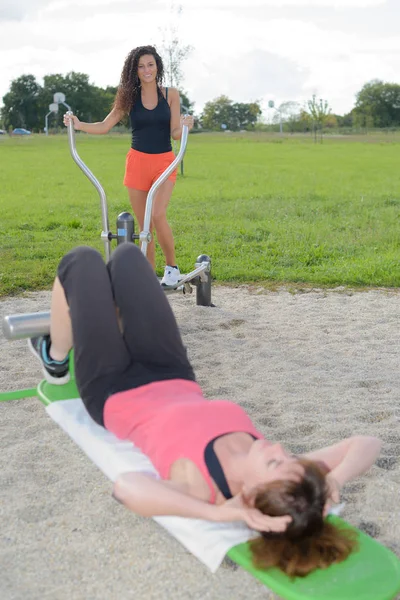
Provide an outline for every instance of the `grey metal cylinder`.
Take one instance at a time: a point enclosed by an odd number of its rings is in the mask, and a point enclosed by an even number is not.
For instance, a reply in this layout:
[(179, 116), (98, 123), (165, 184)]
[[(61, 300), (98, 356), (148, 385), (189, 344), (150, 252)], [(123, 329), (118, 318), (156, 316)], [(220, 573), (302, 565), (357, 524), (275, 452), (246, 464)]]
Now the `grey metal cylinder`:
[(117, 229), (117, 243), (118, 245), (125, 242), (134, 242), (134, 219), (132, 215), (127, 212), (123, 212), (118, 215), (116, 223)]
[(12, 315), (4, 317), (2, 327), (4, 337), (9, 340), (14, 340), (33, 337), (40, 335), (44, 335), (50, 333), (50, 312), (40, 312), (38, 313), (32, 313)]
[(203, 276), (204, 277), (199, 277), (196, 287), (196, 304), (202, 306), (213, 306), (211, 299), (211, 260), (209, 256), (203, 254), (198, 257), (196, 263), (196, 267), (201, 265), (203, 263), (208, 263), (208, 267)]

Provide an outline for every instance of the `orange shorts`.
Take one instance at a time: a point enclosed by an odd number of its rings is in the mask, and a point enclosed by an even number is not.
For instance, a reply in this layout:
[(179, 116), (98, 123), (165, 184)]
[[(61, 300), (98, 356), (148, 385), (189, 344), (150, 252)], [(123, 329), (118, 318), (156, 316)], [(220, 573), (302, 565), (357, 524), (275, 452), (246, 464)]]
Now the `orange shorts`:
[[(152, 185), (174, 160), (175, 156), (173, 151), (157, 154), (152, 154), (140, 152), (131, 148), (128, 153), (126, 159), (126, 163), (125, 174), (123, 184), (130, 188), (145, 191), (149, 191)], [(177, 175), (176, 168), (171, 174), (168, 179), (175, 182)]]

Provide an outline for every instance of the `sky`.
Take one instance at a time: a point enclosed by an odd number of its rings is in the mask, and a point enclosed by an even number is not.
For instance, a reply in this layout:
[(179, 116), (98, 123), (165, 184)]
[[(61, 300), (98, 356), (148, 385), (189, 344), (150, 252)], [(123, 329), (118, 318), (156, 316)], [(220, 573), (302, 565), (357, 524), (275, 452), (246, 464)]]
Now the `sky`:
[(135, 46), (153, 44), (159, 49), (174, 29), (182, 47), (190, 45), (192, 49), (187, 59), (182, 63), (183, 79), (181, 86), (195, 105), (195, 112), (199, 114), (207, 102), (225, 93), (233, 102), (260, 102), (266, 120), (270, 119), (273, 111), (268, 108), (268, 101), (273, 100), (277, 106), (284, 102), (299, 102), (304, 107), (313, 94), (327, 101), (334, 114), (345, 114), (354, 107), (356, 94), (366, 82), (375, 79), (400, 83), (400, 0), (75, 0), (0, 0), (0, 100), (8, 91), (12, 80), (24, 74), (33, 74), (40, 84), (44, 75), (76, 71), (88, 74), (91, 82), (97, 86), (117, 85), (125, 57)]

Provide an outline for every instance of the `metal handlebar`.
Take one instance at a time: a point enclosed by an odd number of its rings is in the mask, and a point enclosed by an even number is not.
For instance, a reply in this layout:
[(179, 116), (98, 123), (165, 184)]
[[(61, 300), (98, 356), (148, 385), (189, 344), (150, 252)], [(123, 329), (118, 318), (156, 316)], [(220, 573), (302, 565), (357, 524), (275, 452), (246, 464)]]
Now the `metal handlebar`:
[[(72, 119), (71, 118), (67, 127), (70, 152), (74, 161), (94, 186), (99, 193), (102, 217), (102, 221), (103, 231), (102, 236), (105, 246), (106, 259), (109, 260), (111, 251), (110, 244), (108, 214), (106, 195), (104, 190), (99, 181), (85, 164), (79, 156), (76, 150), (75, 139), (75, 132)], [(69, 110), (66, 114), (71, 117), (73, 116), (73, 112)]]
[(142, 253), (146, 256), (147, 252), (147, 246), (151, 237), (150, 226), (153, 202), (155, 194), (159, 187), (167, 180), (169, 176), (180, 163), (184, 156), (186, 150), (188, 138), (188, 133), (189, 131), (187, 126), (183, 124), (182, 131), (180, 149), (178, 154), (171, 164), (152, 185), (148, 193), (146, 204), (143, 230), (140, 234), (141, 248)]

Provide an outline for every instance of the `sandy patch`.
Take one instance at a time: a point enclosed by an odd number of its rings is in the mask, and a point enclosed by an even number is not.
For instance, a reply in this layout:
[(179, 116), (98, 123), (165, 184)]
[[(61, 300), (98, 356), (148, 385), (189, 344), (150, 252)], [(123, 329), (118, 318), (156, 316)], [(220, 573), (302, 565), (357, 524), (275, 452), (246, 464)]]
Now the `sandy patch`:
[[(369, 474), (348, 485), (342, 497), (347, 501), (344, 517), (390, 547), (400, 556), (400, 515), (399, 511), (400, 469), (400, 385), (399, 350), (400, 294), (394, 291), (347, 292), (343, 291), (313, 291), (306, 293), (273, 292), (217, 287), (214, 291), (215, 308), (196, 307), (194, 298), (170, 297), (200, 383), (208, 397), (230, 398), (242, 404), (268, 439), (279, 440), (295, 453), (322, 446), (356, 433), (378, 435), (384, 442), (381, 456)], [(214, 577), (154, 522), (134, 516), (110, 498), (111, 484), (48, 417), (37, 398), (0, 403), (1, 434), (0, 543), (0, 597), (4, 600), (106, 600), (221, 599), (226, 597), (257, 600), (269, 597), (264, 588), (248, 575), (226, 563)], [(24, 341), (11, 343), (0, 337), (0, 391), (35, 386), (41, 374)], [(44, 292), (21, 298), (9, 298), (0, 302), (0, 318), (7, 314), (49, 309), (50, 293)]]

